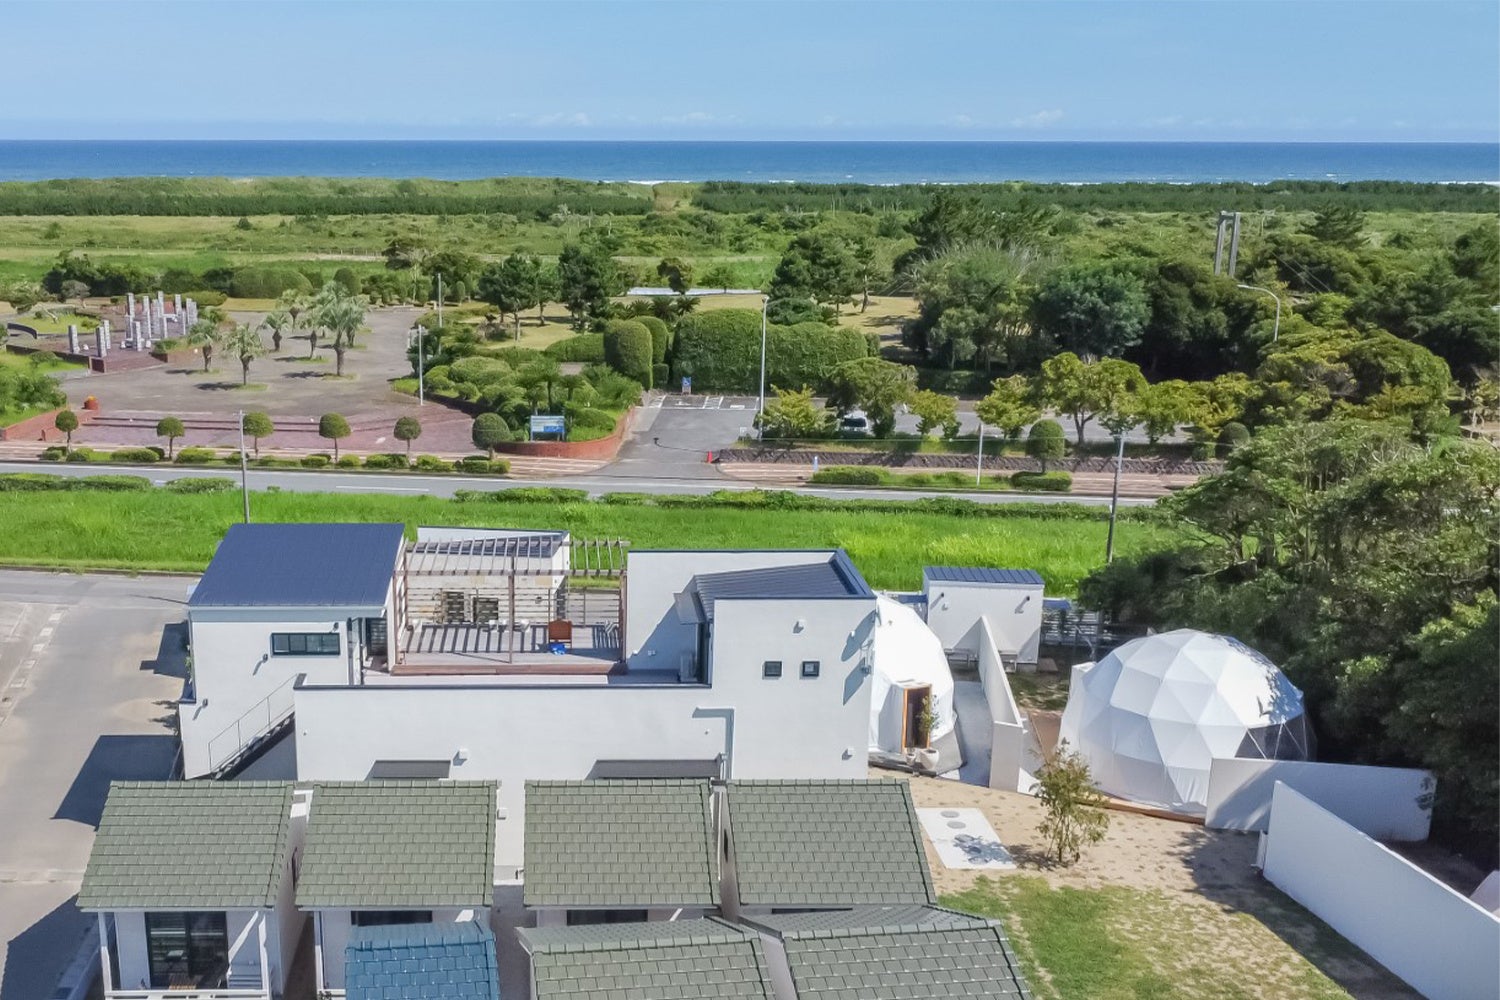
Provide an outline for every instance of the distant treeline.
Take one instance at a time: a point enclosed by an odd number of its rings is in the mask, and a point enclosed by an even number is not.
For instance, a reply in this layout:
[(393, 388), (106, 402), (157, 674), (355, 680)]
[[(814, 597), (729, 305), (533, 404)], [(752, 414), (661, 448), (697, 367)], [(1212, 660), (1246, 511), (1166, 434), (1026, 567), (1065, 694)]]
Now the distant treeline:
[[(1363, 211), (1500, 212), (1500, 189), (1484, 184), (1440, 184), (1374, 181), (1343, 183), (1311, 181), (1285, 181), (1268, 184), (1232, 183), (1209, 184), (1119, 183), (1090, 185), (1014, 183), (944, 186), (977, 198), (996, 211), (1011, 211), (1024, 204), (1047, 204), (1073, 210), (1109, 210), (1127, 212), (1202, 212), (1223, 209), (1245, 212), (1267, 210), (1315, 210), (1333, 201)], [(910, 212), (925, 208), (936, 187), (929, 185), (895, 185), (710, 182), (701, 185), (691, 199), (696, 207), (725, 214), (791, 210), (802, 211)]]
[(553, 179), (511, 178), (465, 181), (317, 178), (271, 178), (238, 180), (223, 178), (113, 178), (0, 183), (0, 215), (132, 215), (153, 216), (358, 215), (391, 214), (435, 215), (502, 214), (548, 218), (561, 212), (576, 214), (642, 215), (652, 210), (653, 192), (643, 186)]

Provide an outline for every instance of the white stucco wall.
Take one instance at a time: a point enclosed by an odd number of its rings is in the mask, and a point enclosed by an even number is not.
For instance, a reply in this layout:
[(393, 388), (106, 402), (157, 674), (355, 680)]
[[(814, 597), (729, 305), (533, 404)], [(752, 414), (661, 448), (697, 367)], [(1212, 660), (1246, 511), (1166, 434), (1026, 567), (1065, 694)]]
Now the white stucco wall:
[(982, 617), (987, 623), (1000, 653), (1015, 653), (1019, 665), (1034, 665), (1038, 662), (1043, 606), (1043, 586), (984, 584), (931, 580), (924, 579), (924, 590), (928, 599), (927, 622), (948, 650), (962, 649), (977, 652), (980, 639), (976, 626)]
[[(345, 983), (346, 949), (352, 930), (352, 918), (349, 910), (319, 910), (318, 914), (321, 924), (321, 953), (323, 961), (323, 988), (343, 990)], [(476, 911), (472, 909), (439, 908), (433, 910), (433, 924), (475, 920)], [(482, 911), (486, 921), (488, 911)]]
[(1032, 779), (1025, 773), (1026, 751), (1030, 739), (1027, 724), (1016, 703), (1003, 665), (990, 634), (987, 620), (981, 619), (977, 625), (978, 637), (977, 647), (979, 672), (991, 723), (991, 763), (988, 781), (989, 787), (1009, 791), (1027, 791)]
[(1425, 996), (1437, 1000), (1491, 1000), (1500, 993), (1500, 919), (1280, 781), (1273, 790), (1269, 828), (1264, 840), (1264, 874), (1268, 880)]
[[(259, 923), (266, 921), (268, 965), (272, 970), (271, 979), (278, 990), (283, 986), (287, 963), (282, 962), (281, 934), (275, 913), (269, 910), (227, 910), (226, 927), (230, 950), (230, 974), (253, 977), (250, 981), (258, 980), (260, 970)], [(145, 910), (114, 911), (119, 969), (120, 989), (124, 991), (150, 988), (150, 975), (145, 926)]]
[(1297, 761), (1220, 758), (1211, 762), (1205, 823), (1206, 828), (1265, 832), (1269, 822), (1274, 785), (1281, 781), (1371, 837), (1388, 841), (1424, 841), (1428, 837), (1436, 782), (1431, 772), (1425, 770)]

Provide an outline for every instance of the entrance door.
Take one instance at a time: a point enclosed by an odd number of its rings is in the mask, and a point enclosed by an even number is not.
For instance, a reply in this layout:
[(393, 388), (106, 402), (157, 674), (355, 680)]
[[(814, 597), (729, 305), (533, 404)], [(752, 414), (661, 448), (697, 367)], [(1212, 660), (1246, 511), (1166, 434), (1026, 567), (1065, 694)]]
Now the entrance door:
[(930, 744), (930, 730), (923, 734), (922, 716), (931, 699), (931, 685), (921, 685), (903, 688), (903, 729), (902, 744), (903, 748), (927, 749)]
[(228, 968), (228, 944), (225, 912), (194, 912), (176, 913), (148, 912), (145, 917), (149, 969), (152, 989), (221, 989), (225, 987)]

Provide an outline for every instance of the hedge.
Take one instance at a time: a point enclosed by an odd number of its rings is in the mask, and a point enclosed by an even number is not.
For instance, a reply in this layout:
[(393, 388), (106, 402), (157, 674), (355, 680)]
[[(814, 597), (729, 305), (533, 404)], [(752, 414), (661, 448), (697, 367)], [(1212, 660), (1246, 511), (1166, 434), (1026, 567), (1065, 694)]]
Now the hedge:
[(640, 383), (647, 389), (651, 388), (653, 342), (650, 331), (643, 323), (631, 320), (612, 320), (607, 323), (603, 338), (605, 362), (620, 373)]
[(509, 461), (502, 459), (491, 460), (482, 455), (464, 457), (453, 463), (453, 467), (459, 472), (468, 473), (491, 474), (507, 474), (509, 470)]
[(399, 469), (404, 470), (409, 468), (409, 462), (403, 454), (371, 454), (364, 459), (363, 466), (369, 469)]
[(1045, 473), (1030, 471), (1017, 471), (1010, 476), (1011, 485), (1017, 489), (1033, 492), (1069, 492), (1072, 487), (1072, 475), (1065, 471), (1050, 471)]
[(645, 326), (651, 334), (653, 364), (661, 364), (666, 361), (672, 338), (671, 331), (666, 322), (657, 316), (639, 316), (635, 320)]
[(174, 460), (178, 464), (207, 464), (217, 459), (217, 452), (213, 449), (201, 447), (186, 447), (178, 451)]
[(152, 481), (146, 477), (126, 475), (105, 475), (78, 477), (28, 473), (0, 474), (0, 492), (73, 491), (86, 491), (137, 492), (152, 490)]
[[(723, 309), (688, 316), (679, 323), (672, 349), (672, 378), (692, 377), (695, 392), (758, 392), (760, 372), (761, 316), (757, 310)], [(766, 385), (797, 389), (804, 385), (822, 389), (828, 372), (837, 364), (869, 356), (866, 340), (858, 330), (810, 322), (786, 326), (771, 325), (767, 331)]]
[(605, 361), (604, 335), (597, 333), (584, 333), (558, 341), (548, 346), (543, 353), (559, 361), (566, 362), (601, 363)]
[(564, 488), (534, 487), (519, 487), (496, 491), (455, 490), (453, 498), (457, 502), (541, 503), (554, 504), (586, 501), (589, 499), (587, 490)]
[(289, 289), (308, 294), (312, 291), (312, 284), (305, 275), (291, 267), (275, 267), (251, 266), (235, 269), (230, 281), (229, 294), (239, 298), (275, 298)]
[(413, 462), (413, 467), (420, 471), (450, 471), (454, 468), (451, 463), (436, 456), (425, 454), (421, 454)]
[(305, 468), (325, 468), (331, 464), (331, 460), (328, 456), (319, 454), (312, 454), (301, 457), (299, 464)]
[(589, 407), (569, 407), (567, 413), (570, 429), (574, 430), (585, 429), (600, 430), (612, 433), (618, 422), (616, 416), (606, 411)]
[(166, 483), (165, 488), (171, 492), (192, 494), (225, 492), (236, 488), (238, 484), (234, 480), (226, 478), (199, 478), (195, 477), (173, 480)]
[(147, 447), (119, 448), (110, 454), (111, 461), (126, 463), (153, 464), (159, 461), (160, 457), (156, 451)]
[(853, 466), (832, 466), (813, 473), (809, 478), (809, 483), (837, 485), (875, 486), (883, 484), (890, 476), (884, 470), (877, 467)]

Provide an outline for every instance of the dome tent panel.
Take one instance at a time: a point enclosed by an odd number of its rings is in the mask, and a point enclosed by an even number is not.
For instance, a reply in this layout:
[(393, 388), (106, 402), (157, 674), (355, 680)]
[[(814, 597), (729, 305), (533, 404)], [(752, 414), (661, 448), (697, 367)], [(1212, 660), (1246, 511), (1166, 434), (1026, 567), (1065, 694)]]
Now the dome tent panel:
[(930, 692), (933, 719), (929, 738), (933, 742), (951, 733), (955, 728), (954, 684), (942, 642), (913, 609), (883, 596), (877, 596), (877, 623), (872, 636), (870, 653), (872, 688), (869, 742), (869, 751), (898, 754), (905, 751), (911, 692), (918, 695), (924, 687)]

